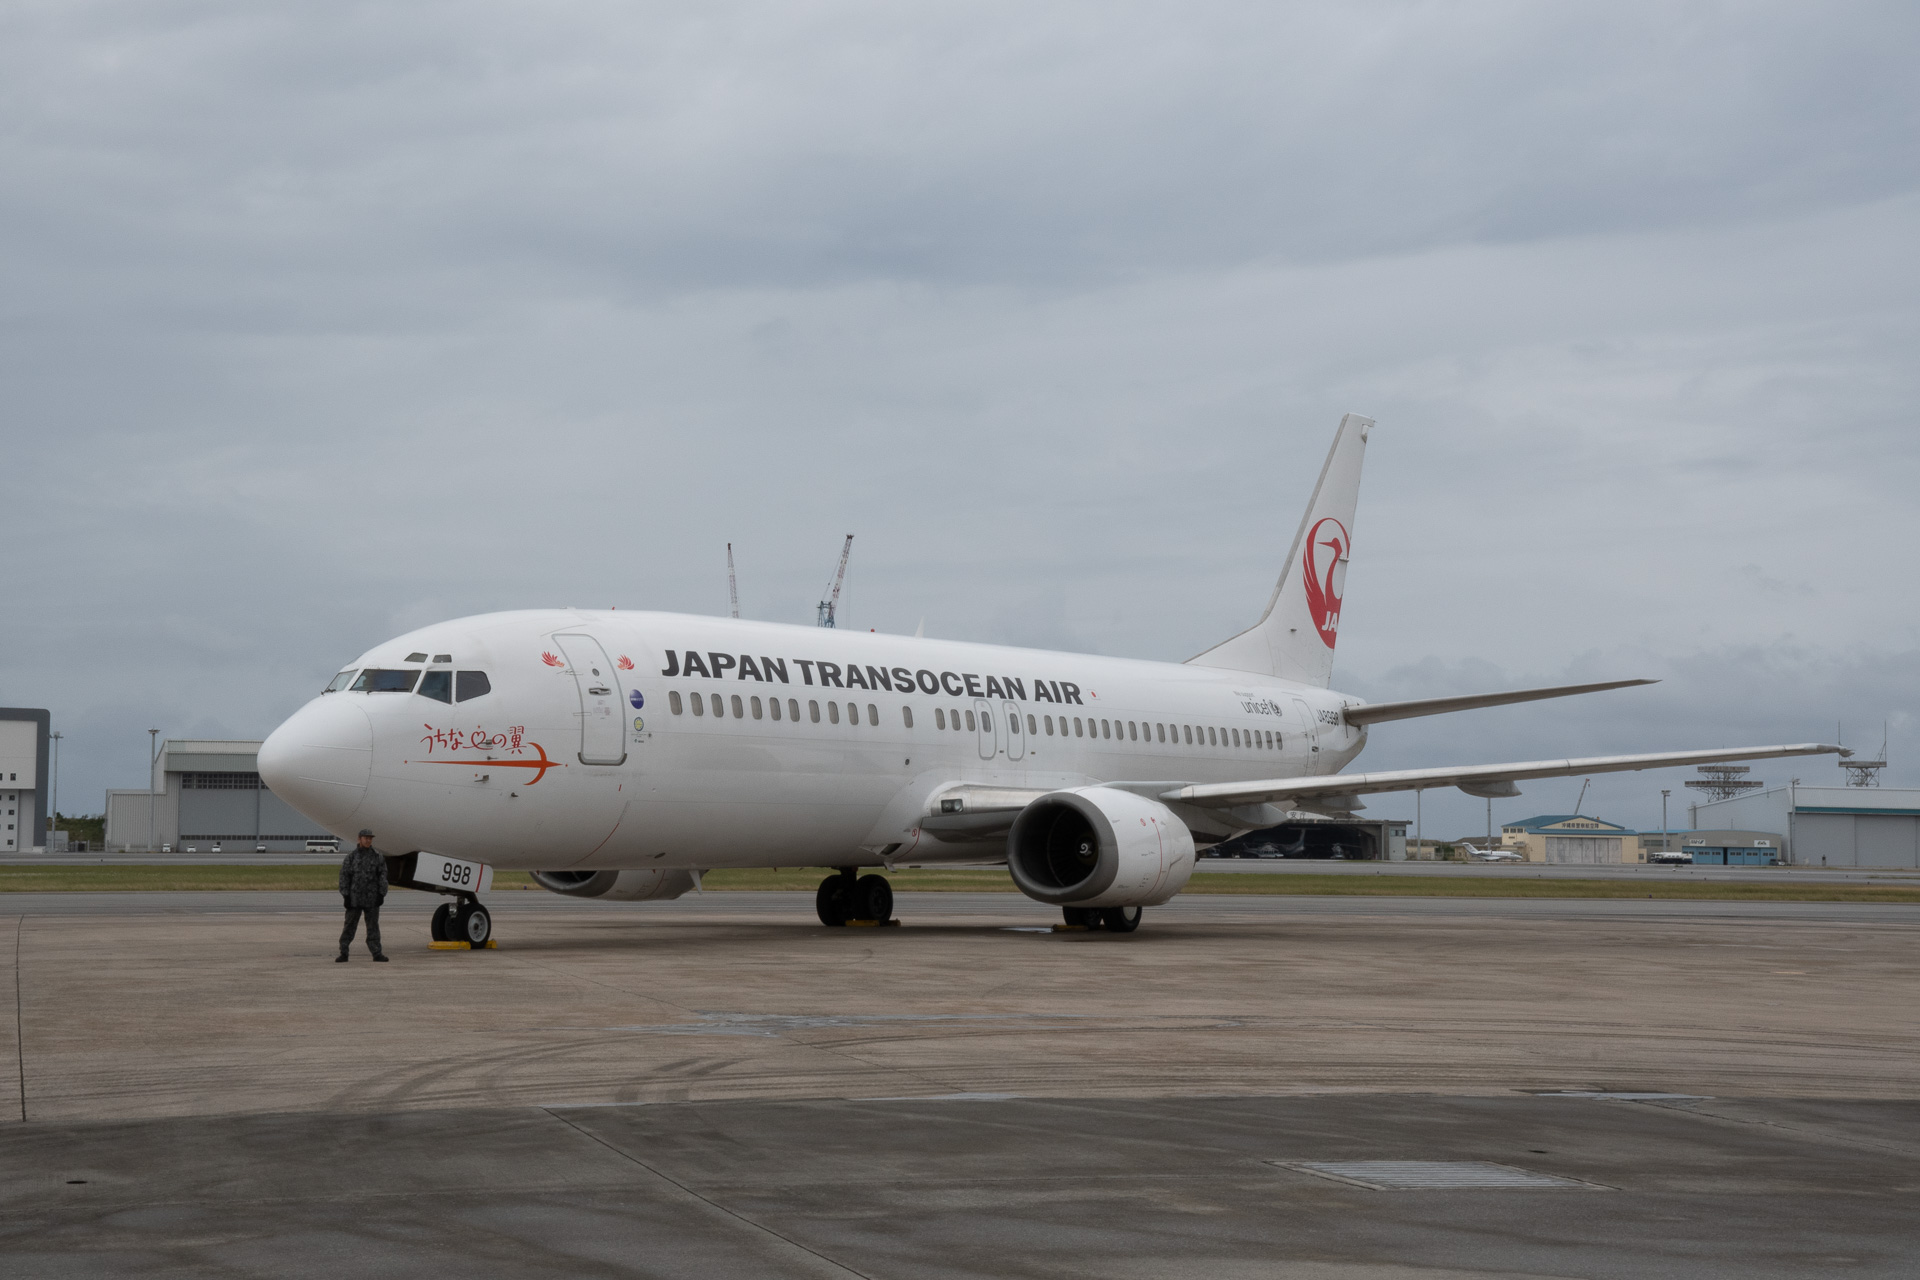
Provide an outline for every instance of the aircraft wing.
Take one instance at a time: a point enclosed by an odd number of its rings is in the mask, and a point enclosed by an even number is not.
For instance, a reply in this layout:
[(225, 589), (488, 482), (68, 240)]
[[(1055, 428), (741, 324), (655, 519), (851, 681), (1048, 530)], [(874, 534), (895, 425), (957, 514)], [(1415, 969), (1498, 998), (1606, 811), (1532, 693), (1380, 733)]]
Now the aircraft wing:
[(1469, 789), (1471, 794), (1501, 794), (1500, 785), (1525, 780), (1817, 754), (1852, 754), (1845, 747), (1807, 742), (1803, 744), (1611, 756), (1334, 775), (1258, 781), (1187, 785), (1158, 793), (1159, 800), (1215, 808), (1229, 808), (1265, 803), (1288, 804), (1337, 797), (1453, 786)]

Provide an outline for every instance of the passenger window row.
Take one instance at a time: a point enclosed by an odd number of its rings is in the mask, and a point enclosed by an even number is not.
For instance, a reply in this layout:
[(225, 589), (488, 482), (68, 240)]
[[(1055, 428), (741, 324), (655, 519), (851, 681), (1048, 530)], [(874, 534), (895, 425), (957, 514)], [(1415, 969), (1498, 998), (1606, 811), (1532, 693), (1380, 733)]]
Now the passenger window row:
[[(1277, 731), (1262, 729), (1246, 729), (1100, 719), (1073, 717), (1071, 721), (1071, 736), (1174, 744), (1238, 748), (1250, 750), (1280, 750), (1284, 737)], [(1053, 716), (1042, 716), (1045, 735), (1054, 736), (1056, 732)], [(1060, 716), (1057, 735), (1064, 737), (1069, 734), (1069, 717)]]
[[(1250, 750), (1280, 750), (1284, 740), (1277, 731), (1113, 720), (1060, 716), (1057, 730), (1053, 716), (1026, 715), (1027, 733), (1066, 736), (1085, 737), (1113, 740), (1236, 748)], [(726, 718), (729, 708), (734, 719), (801, 720), (799, 700), (786, 698), (784, 718), (782, 699), (751, 696), (692, 693), (668, 692), (669, 709), (673, 715), (684, 715), (690, 704), (692, 716)], [(934, 708), (934, 727), (939, 730), (992, 731), (991, 722), (983, 722), (973, 710)], [(860, 704), (849, 702), (844, 705), (848, 724), (862, 724)], [(826, 702), (826, 719), (832, 724), (841, 724), (842, 704)], [(822, 722), (821, 702), (808, 700), (808, 717), (812, 723)], [(866, 723), (877, 727), (879, 716), (876, 704), (865, 704)], [(913, 728), (912, 708), (901, 706), (904, 727)], [(1008, 728), (1019, 733), (1018, 713), (1013, 715)]]
[[(726, 718), (730, 706), (733, 719), (765, 719), (798, 721), (802, 718), (799, 701), (791, 698), (783, 700), (752, 695), (745, 698), (738, 694), (725, 698), (719, 694), (688, 693), (684, 700), (680, 691), (671, 689), (668, 694), (669, 709), (673, 715), (684, 715), (689, 704), (693, 715), (700, 718), (710, 713), (717, 718)], [(862, 724), (862, 710), (860, 704), (849, 702), (843, 706), (847, 722), (854, 725)], [(829, 701), (824, 708), (829, 723), (840, 724), (842, 719), (842, 704)], [(814, 724), (822, 721), (821, 702), (810, 699), (807, 703), (808, 718)], [(865, 705), (865, 723), (875, 727), (879, 724), (878, 706), (870, 703)], [(905, 727), (912, 728), (911, 708), (902, 707)]]

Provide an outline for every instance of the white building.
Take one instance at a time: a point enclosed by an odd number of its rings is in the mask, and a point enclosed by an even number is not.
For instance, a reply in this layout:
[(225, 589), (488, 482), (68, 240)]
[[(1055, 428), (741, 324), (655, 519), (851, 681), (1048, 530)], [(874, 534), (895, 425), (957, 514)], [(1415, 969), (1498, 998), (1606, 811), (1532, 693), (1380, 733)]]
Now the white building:
[(46, 709), (0, 708), (0, 854), (24, 853), (41, 849), (48, 811), (48, 779), (50, 714)]
[(302, 850), (309, 839), (332, 838), (269, 791), (257, 772), (258, 741), (168, 740), (162, 743), (149, 789), (108, 791), (106, 811), (106, 846), (111, 850), (172, 848), (178, 850), (240, 854)]
[(1691, 806), (1694, 829), (1731, 829), (1782, 833), (1786, 861), (1796, 865), (1920, 869), (1920, 789), (1789, 785)]

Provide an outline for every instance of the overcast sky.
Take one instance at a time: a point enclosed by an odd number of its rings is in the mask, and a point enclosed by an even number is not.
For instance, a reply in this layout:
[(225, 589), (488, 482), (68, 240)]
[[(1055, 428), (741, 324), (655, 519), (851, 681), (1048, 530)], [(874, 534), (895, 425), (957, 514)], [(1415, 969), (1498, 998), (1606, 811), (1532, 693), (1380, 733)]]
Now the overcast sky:
[[(1334, 684), (1375, 699), (1648, 674), (1658, 687), (1380, 727), (1362, 764), (1383, 767), (1832, 738), (1875, 748), (1890, 721), (1891, 783), (1920, 784), (1917, 369), (1920, 346), (1920, 10), (1909, 4), (839, 3), (261, 4), (61, 1), (0, 9), (0, 467), (5, 482), (0, 704), (49, 707), (65, 737), (60, 807), (98, 813), (107, 786), (140, 786), (148, 726), (173, 736), (261, 737), (363, 648), (412, 626), (473, 612), (544, 604), (725, 612), (724, 543), (735, 543), (744, 615), (808, 624), (845, 532), (857, 534), (842, 625), (1179, 661), (1252, 622), (1265, 601), (1341, 412), (1375, 416)], [(1585, 811), (1653, 828), (1672, 774), (1597, 778)], [(1426, 799), (1428, 834), (1479, 830), (1483, 803), (1449, 792)], [(1494, 820), (1571, 808), (1579, 780), (1529, 784)], [(1761, 764), (1756, 777), (1837, 783), (1831, 763)], [(1412, 816), (1412, 797), (1379, 797), (1370, 812)]]

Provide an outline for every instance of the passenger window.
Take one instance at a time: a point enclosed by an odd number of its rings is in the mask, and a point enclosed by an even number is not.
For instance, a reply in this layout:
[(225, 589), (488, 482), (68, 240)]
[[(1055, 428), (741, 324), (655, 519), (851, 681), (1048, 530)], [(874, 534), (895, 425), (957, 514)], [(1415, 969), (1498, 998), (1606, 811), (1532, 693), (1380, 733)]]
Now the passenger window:
[(827, 710), (829, 722), (833, 724), (840, 724), (840, 719), (839, 704), (830, 700), (827, 704)]
[(339, 672), (322, 692), (329, 693), (347, 688), (352, 682), (358, 670), (351, 669)]
[(744, 719), (745, 715), (741, 696), (736, 694), (731, 696), (731, 702), (734, 719)]
[(935, 727), (943, 731), (946, 727), (944, 711), (940, 708), (936, 708), (935, 715)]
[(712, 713), (717, 717), (724, 717), (725, 711), (722, 696), (717, 693), (710, 695)]
[(1109, 720), (1103, 719), (1100, 721), (1101, 735), (1103, 739), (1112, 737)]
[(694, 716), (705, 716), (705, 704), (704, 695), (694, 691), (690, 696)]
[(1128, 721), (1129, 740), (1138, 740), (1137, 726), (1135, 722)]
[(417, 692), (423, 696), (446, 703), (452, 703), (452, 673), (445, 670), (432, 670), (424, 673)]
[(486, 695), (491, 691), (490, 680), (486, 673), (481, 671), (459, 671), (455, 679), (455, 688), (458, 701), (463, 702)]
[(1218, 747), (1220, 744), (1216, 731), (1214, 727), (1208, 726), (1207, 731), (1208, 745)]
[(868, 722), (871, 727), (877, 727), (879, 719), (876, 704), (868, 704)]
[(816, 724), (820, 722), (821, 718), (820, 710), (818, 701), (814, 700), (809, 700), (809, 710), (811, 722)]
[(1028, 736), (1032, 736), (1038, 734), (1038, 729), (1035, 716), (1030, 713), (1026, 715)]
[(902, 705), (902, 709), (904, 726), (908, 729), (913, 729), (913, 715), (910, 707)]
[(1166, 739), (1165, 725), (1156, 721), (1157, 741), (1161, 743), (1165, 743)]
[(797, 723), (800, 718), (797, 699), (789, 699), (787, 705), (790, 719)]
[(1238, 748), (1241, 744), (1239, 730), (1236, 728), (1230, 730), (1231, 736), (1231, 746)]
[(771, 719), (779, 722), (782, 718), (782, 709), (780, 699), (776, 697), (768, 700)]
[(750, 698), (750, 705), (752, 716), (755, 720), (759, 720), (763, 718), (763, 711), (762, 702), (759, 696), (754, 696)]
[(860, 713), (858, 704), (848, 702), (847, 708), (849, 723), (856, 725), (860, 723)]
[(1074, 736), (1078, 738), (1083, 736), (1083, 727), (1081, 717), (1073, 717)]
[(1042, 717), (1044, 727), (1044, 731), (1047, 736), (1053, 736), (1054, 732), (1054, 726), (1053, 719), (1050, 714)]
[(388, 669), (367, 669), (362, 671), (351, 687), (351, 691), (408, 693), (412, 691), (420, 673), (415, 671)]
[(955, 731), (959, 731), (962, 727), (961, 714), (959, 708), (955, 708), (950, 711), (949, 716), (950, 727)]
[(976, 713), (972, 710), (966, 710), (965, 715), (966, 727), (968, 731), (977, 731)]
[(679, 691), (674, 690), (669, 692), (669, 706), (673, 715), (683, 715), (683, 701)]

